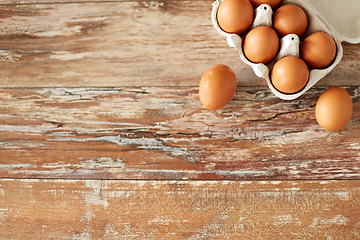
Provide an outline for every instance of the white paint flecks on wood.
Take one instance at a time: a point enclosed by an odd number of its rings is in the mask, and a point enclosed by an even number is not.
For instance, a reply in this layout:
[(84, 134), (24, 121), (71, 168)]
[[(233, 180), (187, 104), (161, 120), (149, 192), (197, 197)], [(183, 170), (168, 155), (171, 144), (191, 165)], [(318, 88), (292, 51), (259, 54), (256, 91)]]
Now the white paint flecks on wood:
[[(330, 238), (359, 239), (360, 215), (358, 204), (360, 189), (359, 181), (330, 181), (326, 182), (312, 181), (277, 181), (273, 182), (245, 181), (125, 181), (93, 180), (42, 180), (34, 181), (5, 179), (0, 181), (1, 196), (0, 221), (0, 231), (4, 239), (22, 239), (30, 233), (33, 239), (39, 239), (51, 236), (57, 239), (108, 239), (112, 237), (119, 237), (123, 239), (201, 239), (205, 237), (213, 239), (243, 239), (262, 238), (291, 239), (295, 236), (301, 239), (315, 239)], [(21, 218), (26, 221), (17, 221)]]
[(94, 191), (89, 191), (84, 194), (86, 203), (90, 204), (99, 205), (105, 208), (107, 207), (108, 203), (106, 199), (103, 199), (102, 194), (102, 180), (87, 180), (85, 181), (86, 187), (87, 187), (93, 190)]
[[(5, 77), (0, 85), (10, 87), (59, 86), (77, 87), (84, 86), (153, 86), (156, 81), (156, 86), (196, 86), (202, 74), (208, 67), (216, 64), (219, 60), (232, 66), (238, 74), (242, 73), (247, 80), (255, 78), (253, 72), (234, 59), (238, 58), (237, 54), (226, 46), (221, 37), (213, 30), (210, 20), (211, 1), (191, 1), (141, 2), (134, 1), (93, 3), (84, 3), (80, 2), (70, 4), (39, 4), (2, 6), (3, 15), (1, 32), (3, 49), (7, 49), (0, 58), (7, 62), (0, 67), (0, 73)], [(185, 48), (192, 54), (183, 54)], [(33, 74), (21, 74), (25, 71)]]
[[(40, 87), (125, 86), (198, 86), (202, 74), (211, 66), (220, 63), (230, 66), (236, 73), (239, 86), (266, 86), (266, 81), (257, 77), (251, 68), (242, 62), (236, 50), (229, 47), (223, 37), (212, 26), (210, 16), (213, 1), (146, 1), (142, 2), (136, 1), (57, 0), (3, 0), (0, 12), (2, 16), (0, 32), (2, 45), (0, 55), (0, 72), (2, 79), (0, 87)], [(323, 85), (356, 85), (360, 67), (359, 60), (359, 45), (344, 44), (344, 57), (338, 66), (318, 84)]]
[[(283, 102), (268, 91), (265, 80), (257, 78), (251, 69), (242, 64), (237, 53), (228, 47), (222, 36), (216, 33), (210, 22), (211, 1), (170, 1), (156, 2), (84, 0), (1, 0), (0, 5), (0, 42), (0, 102), (0, 239), (78, 239), (142, 239), (360, 239), (359, 180), (341, 181), (332, 179), (360, 179), (359, 128), (359, 106), (360, 45), (343, 44), (344, 57), (337, 67), (300, 100)], [(227, 64), (235, 71), (239, 87), (232, 101), (221, 111), (208, 111), (201, 105), (198, 95), (198, 84), (205, 70), (217, 63)], [(344, 86), (354, 100), (354, 117), (343, 131), (333, 133), (327, 132), (317, 125), (314, 115), (314, 107), (318, 97), (327, 87)]]
[(313, 88), (299, 100), (284, 102), (275, 97), (265, 88), (238, 88), (233, 100), (223, 109), (215, 112), (206, 110), (201, 104), (198, 95), (198, 89), (194, 87), (124, 87), (120, 88), (66, 88), (0, 89), (1, 112), (0, 127), (0, 176), (5, 177), (57, 178), (146, 179), (338, 179), (354, 179), (360, 177), (358, 142), (360, 109), (358, 98), (354, 95), (359, 87), (347, 87), (348, 92), (353, 96), (354, 112), (352, 120), (344, 130), (337, 132), (329, 132), (322, 129), (316, 122), (314, 114), (314, 104), (324, 88)]

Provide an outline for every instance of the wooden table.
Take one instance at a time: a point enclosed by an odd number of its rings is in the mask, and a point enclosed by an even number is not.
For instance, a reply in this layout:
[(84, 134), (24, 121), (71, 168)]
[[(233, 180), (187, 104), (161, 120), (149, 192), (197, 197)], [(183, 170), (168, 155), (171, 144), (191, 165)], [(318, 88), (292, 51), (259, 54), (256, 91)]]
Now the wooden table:
[[(217, 33), (210, 21), (211, 1), (165, 1), (161, 2), (70, 0), (1, 0), (0, 77), (0, 239), (360, 239), (360, 44), (343, 43), (344, 57), (335, 69), (304, 95), (296, 100), (284, 101), (274, 96), (268, 88), (264, 79), (257, 78), (251, 69), (241, 61), (236, 50), (228, 46), (223, 36)], [(198, 84), (205, 70), (218, 63), (229, 65), (237, 74), (238, 86), (234, 99), (223, 110), (209, 111), (201, 105), (198, 95)], [(354, 110), (352, 120), (343, 130), (336, 132), (324, 131), (316, 122), (314, 108), (319, 95), (330, 86), (343, 86), (353, 98)]]

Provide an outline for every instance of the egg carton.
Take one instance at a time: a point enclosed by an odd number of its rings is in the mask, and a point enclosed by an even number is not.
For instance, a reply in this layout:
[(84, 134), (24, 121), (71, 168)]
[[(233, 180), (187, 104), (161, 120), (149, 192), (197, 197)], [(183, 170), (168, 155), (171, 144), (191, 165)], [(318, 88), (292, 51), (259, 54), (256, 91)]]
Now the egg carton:
[[(296, 5), (302, 8), (307, 15), (308, 21), (308, 26), (306, 31), (300, 38), (295, 34), (289, 34), (281, 38), (279, 50), (277, 55), (269, 64), (258, 63), (254, 63), (248, 60), (244, 55), (242, 46), (246, 35), (246, 33), (240, 35), (228, 33), (223, 31), (218, 24), (217, 19), (217, 12), (219, 7), (223, 0), (216, 0), (212, 5), (211, 20), (213, 25), (218, 32), (225, 37), (229, 46), (238, 50), (241, 60), (248, 65), (251, 66), (255, 74), (259, 77), (265, 79), (270, 90), (279, 98), (285, 100), (292, 100), (298, 98), (307, 91), (326, 75), (340, 62), (343, 55), (343, 48), (341, 42), (346, 41), (354, 43), (360, 42), (359, 37), (355, 38), (352, 36), (349, 38), (338, 33), (307, 0), (282, 0), (281, 4), (277, 7), (288, 4)], [(273, 86), (270, 79), (270, 73), (276, 61), (286, 56), (294, 56), (299, 57), (299, 50), (301, 41), (314, 32), (326, 32), (335, 40), (337, 51), (335, 58), (331, 64), (326, 69), (312, 69), (309, 73), (309, 79), (306, 85), (301, 91), (291, 94), (282, 93)], [(273, 10), (268, 4), (263, 4), (255, 9), (255, 14), (253, 23), (249, 30), (262, 25), (272, 27), (272, 22)], [(336, 4), (335, 0), (328, 0), (322, 4)], [(357, 3), (355, 8), (359, 8), (359, 3)], [(359, 0), (347, 0), (355, 2)], [(321, 0), (316, 3), (321, 4)]]

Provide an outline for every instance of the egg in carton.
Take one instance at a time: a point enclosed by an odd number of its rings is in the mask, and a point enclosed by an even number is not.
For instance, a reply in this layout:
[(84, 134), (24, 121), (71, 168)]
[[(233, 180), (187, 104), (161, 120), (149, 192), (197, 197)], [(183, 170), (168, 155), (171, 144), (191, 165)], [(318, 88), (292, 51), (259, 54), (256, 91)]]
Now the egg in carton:
[[(213, 4), (213, 8), (211, 14), (211, 21), (216, 30), (225, 37), (229, 46), (237, 49), (243, 62), (252, 67), (253, 71), (257, 76), (265, 79), (270, 90), (279, 98), (285, 100), (292, 100), (298, 98), (313, 86), (322, 78), (328, 74), (341, 60), (343, 53), (343, 49), (341, 43), (344, 40), (351, 42), (351, 40), (345, 38), (341, 35), (330, 25), (325, 21), (322, 17), (313, 7), (310, 3), (305, 0), (282, 0), (281, 4), (277, 7), (288, 4), (296, 5), (303, 9), (307, 16), (308, 20), (308, 25), (307, 29), (300, 39), (296, 34), (289, 34), (281, 38), (279, 50), (275, 58), (269, 64), (257, 63), (253, 63), (246, 58), (243, 52), (243, 42), (248, 31), (258, 26), (267, 26), (272, 27), (272, 22), (273, 10), (269, 5), (263, 4), (256, 8), (253, 22), (250, 28), (246, 33), (239, 35), (223, 31), (220, 27), (217, 20), (217, 15), (218, 9), (223, 0), (216, 0)], [(310, 69), (308, 82), (304, 88), (298, 92), (290, 94), (283, 93), (277, 90), (272, 84), (270, 78), (270, 73), (275, 63), (280, 59), (287, 56), (294, 56), (299, 57), (300, 41), (315, 32), (324, 32), (330, 35), (335, 41), (337, 50), (335, 58), (329, 66), (323, 69)], [(358, 41), (358, 39), (354, 39), (354, 43)]]

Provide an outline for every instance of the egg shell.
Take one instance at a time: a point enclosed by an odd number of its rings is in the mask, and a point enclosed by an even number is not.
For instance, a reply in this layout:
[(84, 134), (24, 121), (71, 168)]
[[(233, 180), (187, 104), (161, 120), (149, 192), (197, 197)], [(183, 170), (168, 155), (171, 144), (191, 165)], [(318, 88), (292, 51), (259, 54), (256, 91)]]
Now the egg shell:
[(351, 119), (353, 111), (353, 105), (351, 97), (348, 92), (344, 89), (340, 87), (331, 87), (323, 92), (320, 96), (316, 104), (315, 111), (315, 115), (316, 119), (320, 126), (329, 131), (338, 131), (345, 127)]
[(248, 0), (223, 0), (222, 4), (220, 4), (217, 14), (217, 20), (219, 24), (223, 31), (230, 33), (241, 34), (247, 31), (251, 25), (253, 21), (254, 17), (254, 13), (253, 8), (251, 4)]
[(277, 34), (273, 28), (266, 26), (259, 26), (249, 31), (244, 40), (243, 49), (245, 56), (251, 61), (257, 63), (262, 63), (266, 64), (274, 59), (277, 54), (279, 46), (279, 39)]
[(307, 66), (305, 62), (301, 59), (297, 57), (292, 56), (288, 56), (283, 58), (276, 62), (271, 73), (271, 78), (273, 86), (278, 90), (285, 93), (295, 93), (301, 90), (307, 84), (309, 76), (309, 71)]
[(301, 58), (305, 61), (309, 68), (316, 68), (320, 69), (325, 68), (331, 64), (336, 55), (336, 45), (333, 39), (327, 33), (321, 32), (317, 32), (312, 34), (302, 41), (300, 48), (300, 54)]
[(201, 103), (209, 110), (217, 110), (222, 108), (226, 106), (230, 102), (234, 95), (236, 90), (237, 84), (237, 80), (235, 74), (231, 68), (222, 64), (218, 64), (213, 66), (206, 70), (201, 79), (199, 87), (199, 95)]
[(306, 13), (301, 8), (296, 5), (292, 4), (288, 4), (282, 6), (275, 11), (273, 17), (273, 22), (274, 28), (276, 31), (280, 36), (284, 36), (291, 33), (297, 34), (300, 38), (306, 30), (307, 29), (308, 21)]
[[(332, 70), (340, 61), (343, 55), (343, 49), (341, 43), (344, 39), (337, 32), (322, 19), (320, 14), (306, 1), (300, 0), (283, 0), (279, 7), (286, 4), (293, 4), (302, 8), (308, 16), (308, 28), (302, 36), (301, 39), (305, 38), (311, 34), (319, 31), (328, 33), (334, 40), (336, 44), (337, 50), (336, 56), (331, 65), (324, 69), (313, 69), (310, 71), (309, 80), (306, 86), (299, 92), (292, 94), (285, 94), (275, 89), (271, 84), (270, 75), (271, 70), (276, 61), (285, 56), (295, 56), (299, 57), (300, 40), (299, 37), (294, 34), (289, 34), (280, 39), (280, 49), (278, 54), (273, 61), (267, 64), (257, 63), (250, 62), (245, 56), (242, 49), (243, 43), (246, 33), (240, 35), (227, 33), (221, 30), (216, 19), (217, 10), (222, 1), (223, 0), (216, 0), (213, 4), (213, 8), (211, 14), (211, 20), (215, 29), (226, 38), (228, 45), (238, 50), (241, 60), (248, 65), (251, 66), (255, 74), (259, 77), (265, 79), (270, 90), (279, 98), (285, 100), (292, 100), (301, 96)], [(272, 18), (273, 12), (270, 6), (264, 3), (255, 9), (255, 16), (251, 30), (257, 26), (263, 25), (272, 27)]]
[(271, 6), (273, 10), (274, 9), (281, 3), (281, 0), (249, 0), (254, 7), (256, 8), (262, 4), (266, 3), (267, 4)]

